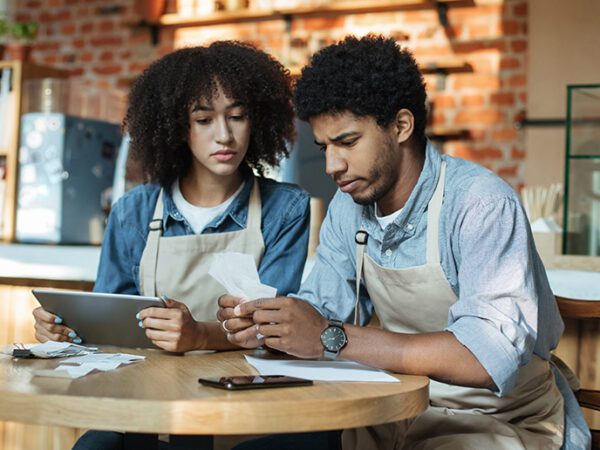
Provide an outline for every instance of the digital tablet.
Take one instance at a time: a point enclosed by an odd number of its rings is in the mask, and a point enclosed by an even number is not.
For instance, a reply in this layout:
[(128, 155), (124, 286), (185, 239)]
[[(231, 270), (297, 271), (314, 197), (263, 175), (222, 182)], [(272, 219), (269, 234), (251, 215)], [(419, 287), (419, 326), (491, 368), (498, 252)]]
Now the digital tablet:
[(137, 348), (150, 348), (155, 347), (145, 334), (145, 330), (139, 327), (136, 314), (147, 307), (165, 307), (164, 303), (160, 298), (131, 295), (52, 290), (46, 289), (33, 289), (32, 293), (45, 310), (62, 318), (63, 324), (76, 331), (86, 345), (110, 345)]

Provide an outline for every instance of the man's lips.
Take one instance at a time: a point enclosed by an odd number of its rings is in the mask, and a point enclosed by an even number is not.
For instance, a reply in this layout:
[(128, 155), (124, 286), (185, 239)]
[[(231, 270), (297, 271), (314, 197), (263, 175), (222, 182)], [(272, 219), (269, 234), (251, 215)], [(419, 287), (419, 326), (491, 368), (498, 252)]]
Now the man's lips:
[(349, 193), (356, 189), (358, 186), (360, 179), (353, 179), (349, 180), (344, 180), (338, 181), (336, 182), (338, 186), (342, 192)]

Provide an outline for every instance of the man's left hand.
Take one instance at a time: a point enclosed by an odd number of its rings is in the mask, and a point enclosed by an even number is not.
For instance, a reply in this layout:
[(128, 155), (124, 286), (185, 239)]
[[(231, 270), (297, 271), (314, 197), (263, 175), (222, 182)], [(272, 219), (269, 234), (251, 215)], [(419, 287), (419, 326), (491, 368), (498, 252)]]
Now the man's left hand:
[[(255, 332), (265, 336), (264, 344), (269, 347), (302, 358), (320, 358), (323, 354), (323, 347), (320, 340), (321, 333), (327, 327), (328, 321), (308, 303), (299, 299), (287, 297), (260, 299), (242, 303), (234, 308), (234, 312), (238, 317), (242, 317), (251, 315), (255, 324)], [(247, 337), (248, 329), (238, 333), (231, 334), (228, 338), (231, 343), (243, 346), (244, 341)]]

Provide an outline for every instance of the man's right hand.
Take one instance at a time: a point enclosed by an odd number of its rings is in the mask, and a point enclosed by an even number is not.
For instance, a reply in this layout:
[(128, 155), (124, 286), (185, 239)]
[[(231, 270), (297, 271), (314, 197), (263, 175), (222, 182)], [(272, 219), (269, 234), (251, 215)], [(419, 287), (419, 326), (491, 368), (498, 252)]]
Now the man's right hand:
[[(257, 330), (251, 314), (245, 317), (241, 317), (234, 312), (235, 307), (249, 300), (246, 298), (240, 297), (236, 297), (225, 294), (218, 299), (219, 309), (217, 313), (217, 318), (221, 323), (223, 329), (227, 334), (227, 339), (234, 344), (246, 348), (255, 348), (264, 344), (264, 337), (257, 334)], [(231, 339), (235, 335), (235, 342)]]
[(64, 341), (73, 342), (80, 345), (82, 341), (77, 335), (75, 331), (63, 325), (62, 324), (62, 318), (48, 312), (41, 307), (39, 307), (33, 310), (33, 314), (35, 321), (35, 337), (39, 342), (54, 341)]

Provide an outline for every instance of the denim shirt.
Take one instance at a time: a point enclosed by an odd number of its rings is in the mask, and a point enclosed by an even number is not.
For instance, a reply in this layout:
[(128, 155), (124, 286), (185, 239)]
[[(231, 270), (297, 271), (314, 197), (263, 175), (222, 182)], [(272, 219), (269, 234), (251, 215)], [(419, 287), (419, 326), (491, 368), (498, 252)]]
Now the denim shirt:
[[(258, 271), (261, 282), (277, 288), (278, 296), (298, 290), (307, 253), (310, 214), (308, 194), (296, 185), (278, 182), (264, 178), (256, 178), (259, 184), (262, 206), (262, 219), (261, 228), (265, 249)], [(140, 294), (139, 265), (146, 242), (149, 223), (152, 217), (161, 187), (152, 183), (136, 187), (116, 202), (110, 214), (104, 238), (97, 277), (94, 291), (101, 292), (132, 294)], [(245, 229), (252, 183), (249, 177), (243, 188), (224, 213), (210, 222), (201, 234), (231, 232)], [(165, 189), (163, 196), (163, 236), (168, 237), (195, 234), (175, 205), (169, 189)]]
[[(424, 167), (417, 183), (402, 211), (386, 229), (382, 230), (375, 217), (373, 205), (361, 206), (354, 203), (350, 195), (338, 191), (331, 204), (321, 230), (317, 259), (312, 271), (296, 296), (309, 301), (326, 316), (351, 322), (355, 298), (355, 232), (363, 225), (369, 234), (367, 253), (379, 265), (389, 268), (406, 268), (426, 264), (427, 207), (436, 186), (442, 159), (446, 161), (447, 168), (439, 232), (441, 266), (448, 282), (459, 299), (449, 309), (447, 329), (474, 354), (499, 388), (499, 396), (507, 393), (514, 385), (519, 367), (526, 364), (534, 353), (547, 360), (563, 332), (563, 324), (543, 266), (535, 248), (527, 217), (516, 194), (511, 187), (490, 171), (476, 164), (446, 155), (441, 156), (432, 145), (427, 145)], [(361, 288), (361, 306), (363, 321), (369, 321), (372, 308), (366, 289)]]

